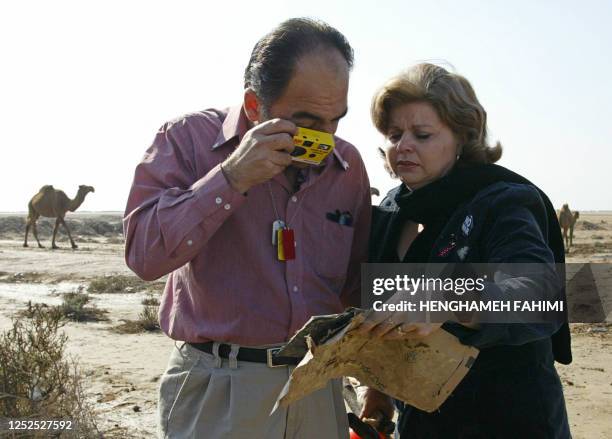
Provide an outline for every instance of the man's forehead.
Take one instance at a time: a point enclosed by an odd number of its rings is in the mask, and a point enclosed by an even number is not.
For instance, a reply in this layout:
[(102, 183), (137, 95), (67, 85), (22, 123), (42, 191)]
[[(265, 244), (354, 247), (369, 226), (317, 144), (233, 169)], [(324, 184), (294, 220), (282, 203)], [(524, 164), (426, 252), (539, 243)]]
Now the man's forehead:
[(312, 70), (316, 72), (322, 71), (323, 69), (332, 70), (339, 75), (344, 75), (348, 77), (349, 67), (348, 63), (340, 51), (334, 48), (328, 48), (322, 47), (322, 48), (308, 52), (297, 59), (294, 69), (295, 74)]
[(348, 83), (348, 66), (344, 72), (323, 66), (319, 69), (312, 68), (296, 70), (283, 95), (278, 101), (279, 105), (286, 106), (295, 116), (316, 116), (322, 119), (334, 119), (343, 115), (347, 107)]

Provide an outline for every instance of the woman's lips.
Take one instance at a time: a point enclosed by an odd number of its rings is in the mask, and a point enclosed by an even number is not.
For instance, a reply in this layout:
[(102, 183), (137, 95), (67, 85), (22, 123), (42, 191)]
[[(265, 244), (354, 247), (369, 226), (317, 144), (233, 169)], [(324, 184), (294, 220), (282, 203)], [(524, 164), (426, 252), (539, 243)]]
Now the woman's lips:
[(420, 165), (416, 163), (411, 161), (406, 160), (402, 160), (397, 162), (397, 166), (398, 168), (413, 169), (419, 166)]

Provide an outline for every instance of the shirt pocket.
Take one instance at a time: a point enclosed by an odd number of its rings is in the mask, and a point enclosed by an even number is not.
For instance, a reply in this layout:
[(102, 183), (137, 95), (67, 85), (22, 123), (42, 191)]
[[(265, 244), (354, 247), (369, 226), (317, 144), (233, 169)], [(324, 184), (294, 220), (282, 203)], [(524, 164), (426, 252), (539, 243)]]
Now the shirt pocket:
[(321, 225), (321, 235), (314, 265), (315, 271), (322, 277), (338, 280), (342, 280), (346, 277), (351, 251), (354, 232), (354, 228), (350, 226), (342, 225), (330, 220), (324, 219)]

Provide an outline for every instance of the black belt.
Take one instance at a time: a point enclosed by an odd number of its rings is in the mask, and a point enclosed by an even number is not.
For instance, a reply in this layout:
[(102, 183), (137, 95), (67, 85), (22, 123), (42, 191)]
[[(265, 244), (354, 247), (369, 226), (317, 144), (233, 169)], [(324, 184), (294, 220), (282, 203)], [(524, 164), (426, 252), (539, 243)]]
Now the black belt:
[[(276, 355), (281, 348), (282, 347), (277, 347), (265, 349), (252, 348), (244, 347), (240, 347), (236, 359), (242, 361), (264, 363), (271, 367), (278, 367), (290, 365), (297, 365), (301, 360), (301, 358), (280, 356)], [(213, 353), (213, 342), (206, 342), (204, 343), (187, 343), (191, 346), (201, 351), (211, 354)], [(218, 353), (221, 358), (228, 358), (231, 351), (231, 345), (227, 344), (219, 344), (219, 349)]]

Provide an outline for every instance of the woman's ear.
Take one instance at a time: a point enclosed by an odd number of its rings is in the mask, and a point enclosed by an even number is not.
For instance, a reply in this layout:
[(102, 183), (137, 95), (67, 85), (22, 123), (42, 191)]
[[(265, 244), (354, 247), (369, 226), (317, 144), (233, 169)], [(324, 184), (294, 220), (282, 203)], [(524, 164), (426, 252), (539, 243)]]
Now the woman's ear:
[(247, 88), (244, 92), (243, 108), (247, 117), (250, 121), (254, 123), (258, 123), (262, 119), (261, 108), (261, 104), (259, 99), (255, 92), (251, 88)]
[(464, 142), (457, 142), (456, 151), (456, 160), (459, 160), (462, 156), (464, 148), (463, 149)]

